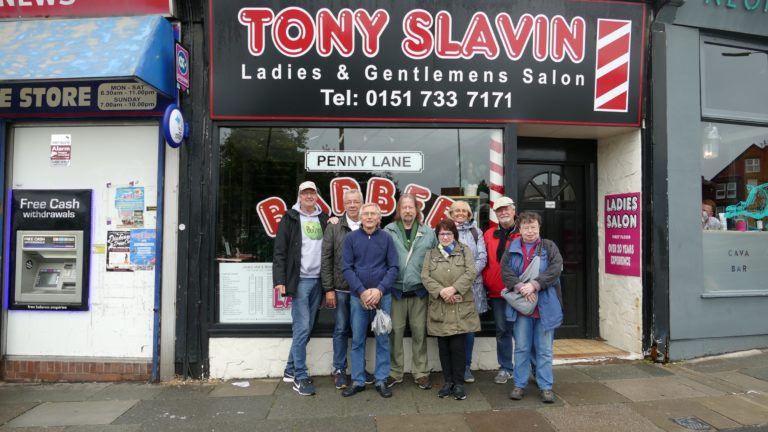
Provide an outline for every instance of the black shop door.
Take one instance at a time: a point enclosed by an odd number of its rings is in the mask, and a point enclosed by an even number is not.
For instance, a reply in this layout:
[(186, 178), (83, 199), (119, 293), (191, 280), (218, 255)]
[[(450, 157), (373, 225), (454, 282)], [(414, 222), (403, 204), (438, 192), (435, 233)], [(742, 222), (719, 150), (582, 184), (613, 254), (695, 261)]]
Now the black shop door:
[(559, 140), (520, 138), (518, 142), (518, 163), (517, 167), (518, 195), (518, 211), (531, 210), (541, 214), (543, 221), (541, 236), (554, 241), (563, 255), (564, 267), (561, 279), (565, 315), (563, 324), (556, 332), (556, 338), (589, 338), (597, 336), (598, 317), (597, 312), (597, 236), (595, 215), (596, 211), (596, 145), (595, 141), (575, 140)]

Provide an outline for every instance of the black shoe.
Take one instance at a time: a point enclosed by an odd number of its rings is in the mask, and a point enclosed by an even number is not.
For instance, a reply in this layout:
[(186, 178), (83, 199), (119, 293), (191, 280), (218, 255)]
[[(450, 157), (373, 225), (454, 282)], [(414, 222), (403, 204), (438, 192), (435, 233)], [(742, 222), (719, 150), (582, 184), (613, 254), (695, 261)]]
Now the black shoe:
[(361, 392), (365, 390), (365, 386), (350, 385), (342, 393), (343, 398), (344, 397), (349, 397)]
[(438, 397), (441, 398), (445, 398), (451, 395), (453, 390), (454, 384), (449, 382), (446, 382), (438, 392)]
[(376, 385), (376, 389), (379, 394), (384, 398), (388, 398), (392, 397), (392, 390), (385, 385), (384, 383), (381, 383)]
[(453, 392), (452, 392), (454, 399), (459, 400), (465, 400), (467, 397), (464, 387), (464, 385), (460, 384), (456, 384), (453, 389)]
[(374, 384), (376, 380), (374, 374), (370, 373), (367, 371), (365, 371), (365, 384), (369, 385)]

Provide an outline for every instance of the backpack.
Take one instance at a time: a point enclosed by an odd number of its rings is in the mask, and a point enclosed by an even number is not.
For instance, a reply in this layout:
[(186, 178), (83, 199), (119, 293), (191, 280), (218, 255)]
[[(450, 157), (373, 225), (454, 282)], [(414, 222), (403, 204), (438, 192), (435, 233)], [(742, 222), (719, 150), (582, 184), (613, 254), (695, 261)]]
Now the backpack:
[(479, 235), (479, 230), (477, 227), (473, 226), (472, 226), (470, 230), (470, 232), (475, 242), (475, 244), (477, 244)]

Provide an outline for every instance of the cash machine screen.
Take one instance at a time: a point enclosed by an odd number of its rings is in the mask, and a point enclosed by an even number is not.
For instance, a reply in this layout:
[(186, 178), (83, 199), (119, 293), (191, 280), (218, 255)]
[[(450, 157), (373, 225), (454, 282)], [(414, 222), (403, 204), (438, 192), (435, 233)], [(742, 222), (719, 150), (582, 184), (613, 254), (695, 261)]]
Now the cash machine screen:
[(60, 274), (59, 270), (50, 269), (46, 271), (41, 269), (41, 270), (38, 274), (35, 285), (35, 288), (57, 288)]

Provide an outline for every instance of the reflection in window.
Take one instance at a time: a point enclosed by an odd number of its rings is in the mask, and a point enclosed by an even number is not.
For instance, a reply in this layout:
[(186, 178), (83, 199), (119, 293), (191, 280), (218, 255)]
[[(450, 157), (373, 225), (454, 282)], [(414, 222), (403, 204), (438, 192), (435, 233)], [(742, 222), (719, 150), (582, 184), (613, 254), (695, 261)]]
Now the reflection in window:
[[(766, 193), (762, 192), (768, 189), (768, 172), (765, 168), (768, 157), (768, 128), (720, 123), (715, 123), (722, 138), (718, 157), (713, 159), (702, 158), (702, 200), (713, 200), (718, 213), (710, 215), (719, 219), (720, 214), (727, 215), (726, 227), (730, 230), (739, 229), (755, 230), (759, 227), (758, 221), (767, 222)], [(710, 123), (702, 122), (702, 132)]]

